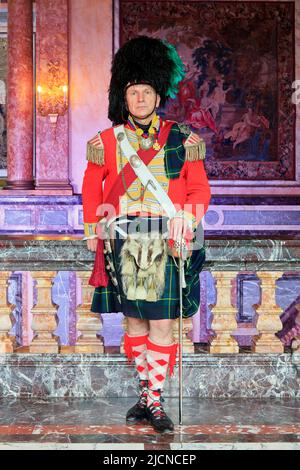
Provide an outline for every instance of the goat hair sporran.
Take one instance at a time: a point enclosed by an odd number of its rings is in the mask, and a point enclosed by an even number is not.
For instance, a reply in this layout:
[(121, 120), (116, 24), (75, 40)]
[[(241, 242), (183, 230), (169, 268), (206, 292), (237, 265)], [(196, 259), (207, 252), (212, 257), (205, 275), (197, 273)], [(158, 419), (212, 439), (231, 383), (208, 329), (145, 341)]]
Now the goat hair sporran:
[(161, 233), (156, 231), (150, 232), (139, 232), (128, 235), (122, 247), (120, 254), (121, 269), (122, 285), (124, 293), (128, 300), (143, 300), (155, 302), (160, 299), (164, 291), (165, 285), (165, 270), (168, 257), (167, 246), (167, 242)]

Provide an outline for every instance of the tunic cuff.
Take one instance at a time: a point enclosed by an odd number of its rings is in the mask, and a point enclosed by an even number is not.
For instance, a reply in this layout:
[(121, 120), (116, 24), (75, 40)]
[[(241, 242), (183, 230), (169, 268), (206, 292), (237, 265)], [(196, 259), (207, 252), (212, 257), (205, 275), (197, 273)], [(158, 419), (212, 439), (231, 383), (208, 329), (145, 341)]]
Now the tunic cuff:
[(97, 223), (84, 223), (84, 233), (86, 238), (84, 239), (92, 238), (96, 238), (96, 231)]

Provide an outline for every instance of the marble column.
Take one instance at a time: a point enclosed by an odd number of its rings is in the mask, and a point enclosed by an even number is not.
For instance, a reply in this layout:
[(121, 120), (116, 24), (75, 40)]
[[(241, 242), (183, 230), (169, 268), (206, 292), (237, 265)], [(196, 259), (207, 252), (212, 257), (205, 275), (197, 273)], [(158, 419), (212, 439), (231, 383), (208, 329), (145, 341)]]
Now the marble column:
[[(36, 0), (36, 82), (44, 91), (40, 94), (39, 101), (55, 102), (55, 97), (62, 99), (62, 87), (68, 84), (68, 0)], [(49, 115), (39, 115), (38, 102), (36, 121), (36, 190), (59, 191), (59, 194), (72, 194), (72, 188), (69, 182), (69, 157), (68, 134), (68, 112), (58, 103), (56, 111), (51, 110), (51, 114), (58, 111), (58, 116), (56, 124), (51, 124)]]
[(32, 0), (8, 0), (8, 77), (7, 86), (8, 90), (7, 99), (7, 126), (8, 130), (7, 149), (7, 157), (8, 175), (6, 189), (27, 190), (33, 188), (33, 41), (33, 31)]

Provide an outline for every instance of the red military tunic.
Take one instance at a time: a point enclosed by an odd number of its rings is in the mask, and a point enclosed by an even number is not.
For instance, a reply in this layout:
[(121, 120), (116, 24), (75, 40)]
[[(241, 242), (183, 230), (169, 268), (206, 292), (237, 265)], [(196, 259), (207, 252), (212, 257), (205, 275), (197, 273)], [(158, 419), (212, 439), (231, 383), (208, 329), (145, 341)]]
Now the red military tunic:
[[(203, 162), (205, 155), (205, 143), (197, 134), (190, 132), (184, 143), (186, 157), (178, 178), (171, 179), (166, 177), (163, 163), (164, 155), (164, 147), (160, 150), (148, 166), (158, 181), (166, 191), (175, 206), (191, 224), (191, 228), (195, 228), (202, 218), (207, 210), (211, 196), (210, 188)], [(84, 176), (82, 190), (83, 212), (85, 232), (86, 237), (94, 237), (96, 225), (99, 219), (96, 213), (98, 206), (103, 203), (115, 182), (121, 168), (119, 147), (112, 127), (98, 134), (88, 142), (87, 159), (89, 160)], [(149, 190), (145, 192), (144, 199), (134, 203), (125, 194), (115, 209), (117, 214), (156, 215), (165, 215), (162, 209)], [(139, 147), (135, 133), (125, 124), (125, 129), (128, 139), (136, 151)], [(137, 178), (129, 188), (133, 195), (138, 195), (141, 184)], [(163, 126), (165, 121), (161, 121)], [(123, 161), (123, 166), (127, 163)]]

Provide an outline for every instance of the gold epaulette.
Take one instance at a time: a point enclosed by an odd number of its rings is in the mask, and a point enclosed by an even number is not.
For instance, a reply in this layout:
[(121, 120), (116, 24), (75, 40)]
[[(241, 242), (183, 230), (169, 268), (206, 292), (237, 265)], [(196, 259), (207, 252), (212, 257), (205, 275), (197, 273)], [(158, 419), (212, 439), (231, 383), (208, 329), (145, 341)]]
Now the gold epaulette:
[(104, 165), (104, 147), (100, 132), (98, 132), (98, 134), (90, 140), (87, 143), (87, 152), (86, 159), (91, 162), (100, 165)]
[(206, 150), (206, 146), (204, 140), (195, 133), (191, 132), (187, 138), (184, 143), (185, 151), (185, 157), (187, 161), (191, 161), (204, 160), (205, 158)]

